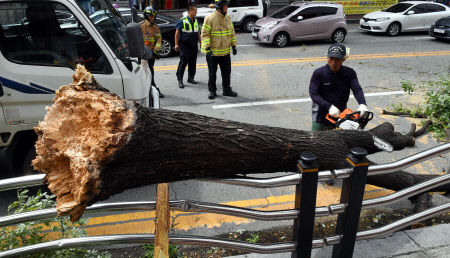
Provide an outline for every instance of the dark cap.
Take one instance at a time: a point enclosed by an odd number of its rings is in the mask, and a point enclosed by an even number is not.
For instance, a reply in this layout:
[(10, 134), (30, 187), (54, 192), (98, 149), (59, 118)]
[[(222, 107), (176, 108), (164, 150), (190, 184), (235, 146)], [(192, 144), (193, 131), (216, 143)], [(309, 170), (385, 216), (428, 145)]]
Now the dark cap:
[(334, 43), (336, 44), (333, 44), (329, 47), (327, 56), (328, 58), (332, 58), (332, 57), (340, 59), (344, 59), (346, 55), (346, 47), (342, 44), (338, 43)]

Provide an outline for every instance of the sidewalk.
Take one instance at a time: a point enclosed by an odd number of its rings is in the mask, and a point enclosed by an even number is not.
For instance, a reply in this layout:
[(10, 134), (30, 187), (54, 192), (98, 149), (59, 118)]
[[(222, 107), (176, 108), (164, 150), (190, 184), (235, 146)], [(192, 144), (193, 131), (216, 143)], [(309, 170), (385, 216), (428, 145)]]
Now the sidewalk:
[[(389, 236), (377, 239), (358, 241), (356, 242), (353, 257), (358, 257), (375, 258), (382, 257), (411, 258), (432, 258), (440, 257), (438, 258), (450, 257), (450, 224), (441, 224), (435, 226), (397, 232)], [(257, 254), (254, 253), (250, 254), (228, 257), (231, 258), (270, 258), (274, 257), (281, 258), (290, 258), (292, 253), (266, 254)], [(332, 253), (332, 247), (328, 246), (318, 249), (313, 249), (311, 257), (331, 257)]]

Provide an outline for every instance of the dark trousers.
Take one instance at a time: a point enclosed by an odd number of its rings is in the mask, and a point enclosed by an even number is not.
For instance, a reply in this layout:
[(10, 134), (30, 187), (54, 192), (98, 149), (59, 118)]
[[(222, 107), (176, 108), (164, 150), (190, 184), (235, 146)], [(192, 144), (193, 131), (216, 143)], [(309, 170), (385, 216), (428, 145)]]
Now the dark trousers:
[(180, 55), (180, 60), (177, 71), (177, 77), (178, 81), (183, 81), (183, 78), (186, 67), (188, 64), (188, 80), (193, 80), (195, 76), (196, 72), (196, 65), (197, 55)]
[(151, 84), (152, 86), (156, 86), (154, 79), (154, 69), (155, 59), (152, 58), (148, 60), (148, 64), (151, 72), (152, 77), (151, 80)]
[(222, 79), (223, 92), (226, 92), (231, 90), (230, 85), (231, 63), (230, 55), (229, 54), (225, 56), (207, 56), (206, 58), (208, 67), (209, 77), (208, 84), (208, 88), (210, 92), (216, 92), (217, 88), (216, 87), (216, 75), (218, 66), (220, 66), (221, 73)]

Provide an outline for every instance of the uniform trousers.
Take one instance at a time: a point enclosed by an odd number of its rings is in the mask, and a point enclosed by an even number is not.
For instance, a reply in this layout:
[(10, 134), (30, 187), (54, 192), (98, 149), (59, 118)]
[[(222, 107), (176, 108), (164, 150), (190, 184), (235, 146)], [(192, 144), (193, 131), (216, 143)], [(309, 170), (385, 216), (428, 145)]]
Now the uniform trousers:
[[(185, 73), (186, 66), (188, 66), (188, 80), (193, 80), (195, 76), (196, 72), (196, 67), (197, 53), (198, 51), (196, 47), (194, 51), (193, 49), (192, 52), (187, 55), (180, 55), (180, 60), (177, 71), (177, 77), (178, 81), (183, 81), (184, 71)], [(187, 51), (186, 49), (182, 52)]]
[(206, 59), (207, 61), (209, 76), (208, 84), (208, 88), (210, 92), (216, 92), (217, 88), (216, 87), (216, 75), (218, 66), (220, 66), (222, 81), (223, 92), (229, 92), (231, 89), (230, 85), (231, 63), (231, 59), (229, 54), (224, 56), (212, 56), (207, 55)]

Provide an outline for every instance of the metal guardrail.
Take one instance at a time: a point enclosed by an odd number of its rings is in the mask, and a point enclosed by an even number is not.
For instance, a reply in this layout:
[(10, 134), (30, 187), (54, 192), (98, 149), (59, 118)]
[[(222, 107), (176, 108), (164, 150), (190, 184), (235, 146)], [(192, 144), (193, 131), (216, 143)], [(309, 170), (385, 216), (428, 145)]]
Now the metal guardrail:
[[(416, 222), (421, 221), (450, 210), (450, 203), (442, 205), (407, 217), (377, 229), (359, 232), (351, 232), (343, 231), (334, 236), (328, 236), (323, 239), (306, 238), (310, 246), (306, 248), (300, 244), (302, 240), (294, 239), (294, 242), (269, 244), (257, 244), (228, 240), (190, 236), (170, 235), (170, 242), (176, 244), (189, 244), (237, 249), (247, 251), (261, 253), (275, 253), (289, 251), (303, 251), (308, 253), (308, 249), (322, 247), (326, 245), (337, 245), (333, 250), (333, 257), (337, 257), (341, 251), (339, 247), (347, 247), (349, 238), (352, 242), (350, 255), (353, 251), (354, 241), (380, 237), (394, 232)], [(353, 164), (354, 168), (323, 171), (312, 170), (314, 160), (304, 155), (298, 165), (303, 174), (295, 174), (286, 176), (263, 179), (255, 178), (248, 178), (226, 179), (218, 182), (236, 185), (256, 187), (277, 187), (296, 184), (299, 191), (304, 172), (315, 172), (317, 176), (313, 177), (309, 174), (304, 179), (308, 184), (333, 178), (344, 179), (343, 189), (348, 193), (352, 190), (351, 180), (346, 180), (350, 177), (354, 177), (352, 182), (361, 189), (361, 183), (355, 183), (359, 180), (355, 173), (361, 174), (377, 175), (384, 174), (403, 169), (441, 154), (450, 151), (450, 143), (439, 146), (391, 163), (368, 166), (363, 155), (355, 151), (353, 156), (348, 157), (364, 163), (358, 164)], [(356, 221), (358, 221), (360, 209), (380, 206), (413, 196), (450, 182), (450, 175), (443, 175), (399, 191), (387, 196), (362, 201), (362, 191), (358, 209), (354, 200), (341, 196), (341, 203), (320, 207), (311, 206), (312, 210), (312, 216), (326, 216), (332, 214), (339, 214), (338, 228), (345, 216), (350, 216), (348, 212), (358, 212)], [(262, 211), (225, 205), (185, 200), (170, 202), (170, 209), (188, 212), (209, 212), (262, 220), (278, 220), (295, 219), (297, 224), (300, 215), (308, 210), (298, 204), (296, 195), (296, 209), (271, 211)], [(147, 243), (154, 240), (154, 235), (112, 235), (108, 236), (90, 237), (58, 240), (1, 252), (0, 257), (6, 257), (29, 254), (46, 250), (88, 246), (133, 243)], [(155, 210), (156, 202), (123, 202), (117, 203), (94, 204), (86, 209), (86, 213), (106, 211), (135, 210)], [(45, 219), (56, 215), (55, 208), (0, 217), (0, 226), (10, 225), (32, 220)], [(42, 185), (44, 174), (24, 177), (0, 180), (0, 191), (32, 186)], [(309, 169), (303, 171), (302, 166)], [(348, 203), (344, 200), (348, 199)]]
[[(144, 234), (140, 235), (137, 234), (133, 235), (113, 235), (86, 237), (67, 239), (62, 239), (0, 252), (0, 257), (11, 257), (20, 256), (51, 250), (80, 247), (90, 247), (102, 245), (129, 244), (143, 244), (153, 242), (156, 237), (152, 234)], [(296, 243), (292, 242), (287, 242), (271, 244), (254, 244), (245, 242), (185, 235), (169, 235), (169, 239), (170, 243), (179, 245), (183, 244), (188, 245), (212, 246), (226, 248), (237, 249), (243, 251), (262, 253), (270, 253), (291, 252), (296, 250)], [(395, 222), (376, 229), (366, 231), (358, 232), (356, 240), (364, 240), (381, 237), (395, 232), (413, 224), (430, 218), (450, 210), (450, 202), (449, 203), (406, 217)], [(313, 240), (312, 248), (318, 248), (335, 245), (340, 243), (342, 236), (334, 236)]]
[[(208, 212), (235, 216), (265, 221), (294, 219), (298, 217), (299, 210), (294, 209), (271, 211), (263, 211), (218, 204), (186, 200), (179, 200), (175, 201), (170, 201), (170, 206), (171, 210), (187, 212)], [(439, 186), (450, 183), (450, 173), (401, 190), (386, 196), (364, 200), (362, 204), (363, 208), (367, 209), (394, 203), (400, 200), (408, 198), (427, 191)], [(125, 202), (97, 204), (87, 207), (85, 214), (90, 214), (98, 212), (141, 210), (154, 210), (156, 206), (156, 202), (152, 201), (143, 201), (139, 202)], [(0, 217), (0, 227), (3, 226), (21, 223), (33, 220), (47, 219), (56, 216), (57, 212), (55, 208), (46, 209)], [(347, 204), (333, 204), (333, 205), (317, 207), (315, 212), (317, 217), (339, 214), (344, 212)]]

